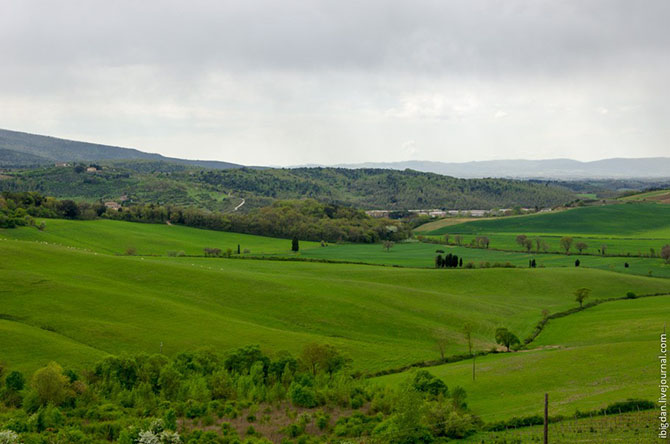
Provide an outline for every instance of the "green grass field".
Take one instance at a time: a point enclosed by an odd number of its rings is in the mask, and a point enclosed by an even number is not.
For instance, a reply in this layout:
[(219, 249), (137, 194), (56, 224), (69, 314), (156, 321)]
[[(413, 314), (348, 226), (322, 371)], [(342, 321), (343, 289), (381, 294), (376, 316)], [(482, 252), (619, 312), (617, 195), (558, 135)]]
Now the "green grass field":
[[(526, 268), (530, 260), (535, 259), (538, 267), (557, 267), (574, 268), (576, 259), (580, 259), (581, 267), (585, 267), (638, 275), (670, 278), (670, 265), (659, 258), (603, 256), (589, 255), (541, 254), (480, 249), (415, 242), (396, 243), (388, 252), (380, 244), (351, 244), (333, 245), (323, 248), (312, 248), (301, 253), (300, 257), (327, 260), (350, 261), (375, 264), (430, 268), (434, 267), (434, 260), (438, 250), (443, 250), (444, 254), (451, 253), (463, 258), (464, 263), (473, 262), (476, 267), (481, 267), (482, 263), (499, 264), (509, 263), (517, 267)], [(452, 270), (443, 270), (448, 273)], [(624, 267), (627, 262), (629, 267)]]
[[(233, 259), (125, 257), (101, 254), (41, 243), (6, 240), (0, 242), (1, 317), (10, 323), (19, 323), (34, 330), (33, 337), (45, 331), (56, 334), (72, 349), (79, 343), (84, 349), (68, 351), (74, 356), (92, 348), (101, 353), (120, 353), (126, 351), (157, 351), (162, 340), (166, 354), (207, 345), (222, 349), (257, 343), (269, 351), (285, 349), (296, 352), (307, 342), (330, 342), (349, 352), (359, 370), (377, 370), (438, 357), (432, 334), (436, 328), (445, 328), (453, 337), (448, 353), (463, 353), (463, 340), (459, 332), (465, 322), (474, 322), (476, 344), (490, 348), (496, 326), (507, 325), (522, 337), (529, 334), (544, 308), (555, 312), (575, 305), (571, 292), (582, 285), (594, 289), (593, 298), (619, 296), (630, 290), (642, 293), (670, 291), (670, 281), (590, 270), (556, 269), (421, 270), (354, 265), (285, 262)], [(64, 360), (63, 365), (77, 365), (55, 347), (14, 348), (9, 336), (1, 337), (2, 360), (33, 368), (50, 359)]]
[[(604, 303), (581, 312), (551, 321), (533, 344), (533, 350), (484, 356), (476, 360), (476, 380), (472, 382), (472, 361), (466, 361), (430, 368), (430, 372), (440, 377), (449, 385), (462, 385), (470, 396), (470, 405), (486, 422), (517, 416), (541, 414), (544, 392), (550, 393), (552, 414), (572, 415), (576, 409), (587, 411), (604, 407), (610, 403), (631, 398), (654, 400), (658, 395), (658, 369), (659, 337), (670, 314), (670, 295)], [(382, 384), (397, 384), (407, 376), (401, 373), (376, 379)]]
[(565, 211), (550, 213), (537, 214), (521, 217), (513, 217), (474, 221), (461, 224), (446, 226), (425, 234), (442, 235), (448, 233), (475, 234), (490, 233), (539, 234), (581, 235), (586, 236), (592, 235), (601, 236), (607, 235), (621, 237), (662, 238), (670, 238), (670, 207), (651, 203), (630, 204), (581, 207)]
[[(463, 354), (467, 349), (461, 330), (465, 323), (474, 324), (474, 343), (476, 350), (491, 350), (496, 327), (507, 326), (522, 339), (530, 334), (545, 309), (553, 313), (576, 306), (572, 292), (578, 287), (592, 288), (591, 300), (624, 296), (629, 290), (639, 294), (670, 292), (670, 268), (660, 259), (510, 252), (410, 242), (396, 243), (388, 252), (379, 244), (333, 244), (322, 248), (318, 243), (302, 242), (300, 254), (291, 253), (289, 240), (211, 231), (176, 226), (139, 224), (104, 220), (94, 221), (47, 220), (47, 229), (24, 228), (0, 231), (0, 360), (12, 368), (30, 372), (52, 360), (73, 368), (87, 367), (104, 355), (131, 352), (162, 352), (170, 354), (207, 346), (223, 351), (255, 343), (271, 354), (285, 349), (297, 354), (307, 342), (331, 343), (352, 357), (355, 370), (374, 372), (440, 357), (434, 337), (436, 329), (445, 329), (449, 338), (446, 355)], [(477, 380), (473, 383), (471, 360), (429, 368), (450, 386), (461, 385), (467, 390), (470, 407), (486, 422), (541, 412), (543, 392), (550, 392), (553, 414), (573, 414), (575, 409), (592, 410), (630, 397), (654, 399), (658, 334), (670, 313), (670, 295), (605, 303), (550, 322), (528, 351), (487, 355), (476, 360)], [(435, 270), (432, 263), (438, 249), (456, 254), (477, 265), (510, 262), (519, 268)], [(181, 250), (190, 255), (201, 255), (203, 247), (237, 248), (252, 250), (247, 258), (167, 257), (167, 251)], [(335, 261), (364, 262), (370, 265), (261, 260), (256, 256), (296, 257)], [(374, 383), (396, 385), (407, 376), (407, 372), (373, 379)], [(539, 268), (527, 269), (530, 258), (535, 258)], [(131, 246), (140, 256), (122, 255)], [(574, 267), (575, 258), (582, 260), (582, 267)], [(527, 221), (540, 216), (513, 218)]]
[[(228, 247), (236, 252), (238, 244), (242, 250), (248, 249), (251, 254), (290, 254), (291, 240), (280, 239), (244, 234), (206, 230), (175, 225), (145, 224), (107, 220), (77, 221), (53, 219), (46, 219), (46, 230), (40, 231), (32, 227), (26, 227), (15, 229), (0, 229), (0, 238), (43, 242), (85, 249), (101, 253), (124, 254), (128, 248), (135, 248), (137, 255), (166, 255), (168, 251), (182, 251), (189, 255), (203, 255), (203, 248), (219, 248), (225, 251)], [(319, 243), (305, 241), (300, 243), (302, 249), (315, 248)]]
[[(573, 255), (581, 254), (576, 247), (577, 243), (584, 242), (588, 247), (581, 253), (591, 256), (600, 256), (604, 245), (606, 255), (633, 256), (649, 256), (652, 248), (657, 258), (662, 247), (670, 242), (670, 237), (648, 238), (604, 236), (593, 235), (587, 236), (569, 235), (573, 238), (573, 243), (569, 253)], [(517, 234), (497, 233), (487, 233), (475, 235), (462, 235), (462, 245), (469, 245), (477, 236), (484, 235), (490, 239), (490, 249), (496, 249), (510, 251), (526, 252), (525, 248), (521, 247), (516, 241)], [(539, 238), (547, 247), (547, 252), (565, 254), (560, 244), (561, 235), (523, 232), (518, 234), (526, 234), (533, 242), (532, 252), (536, 252), (536, 244), (535, 240)], [(444, 242), (446, 235), (430, 235), (425, 237)], [(455, 244), (454, 235), (449, 235), (450, 244)], [(541, 247), (540, 251), (545, 252)]]
[[(516, 235), (526, 234), (533, 242), (533, 252), (537, 248), (536, 238), (546, 245), (546, 251), (564, 253), (559, 240), (564, 236), (573, 237), (572, 254), (578, 254), (576, 245), (581, 242), (588, 246), (583, 252), (589, 255), (602, 255), (603, 247), (607, 255), (653, 256), (658, 256), (663, 246), (670, 243), (670, 206), (652, 203), (632, 203), (601, 206), (582, 207), (559, 212), (470, 221), (459, 224), (451, 224), (430, 230), (423, 226), (416, 229), (418, 234), (444, 241), (447, 234), (453, 244), (456, 236), (461, 235), (463, 244), (468, 244), (478, 236), (487, 236), (490, 240), (490, 248), (512, 251), (521, 251), (525, 249), (516, 243)], [(437, 227), (438, 222), (431, 223), (433, 227)]]
[[(549, 442), (564, 443), (589, 443), (593, 444), (610, 443), (624, 443), (651, 444), (659, 442), (656, 436), (658, 429), (658, 412), (654, 410), (645, 411), (611, 416), (598, 416), (586, 418), (566, 420), (549, 424), (548, 432)], [(497, 432), (480, 432), (465, 440), (465, 442), (482, 444), (541, 443), (543, 438), (543, 426), (536, 426)]]

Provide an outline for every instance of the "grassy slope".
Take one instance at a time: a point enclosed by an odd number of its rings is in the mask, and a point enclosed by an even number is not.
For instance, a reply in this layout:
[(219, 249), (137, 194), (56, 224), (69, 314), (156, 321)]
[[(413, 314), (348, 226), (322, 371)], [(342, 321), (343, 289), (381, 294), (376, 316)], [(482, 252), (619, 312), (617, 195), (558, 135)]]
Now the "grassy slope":
[[(213, 231), (173, 225), (147, 224), (106, 220), (77, 221), (46, 219), (46, 230), (42, 232), (32, 227), (0, 230), (0, 238), (46, 242), (85, 249), (102, 253), (123, 254), (129, 246), (135, 248), (138, 255), (166, 255), (168, 250), (183, 251), (187, 254), (201, 255), (204, 247), (236, 250), (239, 243), (242, 250), (249, 249), (252, 254), (261, 253), (290, 253), (291, 241), (282, 239), (226, 232)], [(318, 243), (305, 241), (301, 243), (301, 249), (308, 249), (319, 245)]]
[(526, 233), (533, 241), (538, 237), (546, 243), (550, 252), (563, 252), (559, 242), (561, 237), (568, 235), (574, 238), (572, 252), (576, 254), (576, 243), (585, 242), (588, 246), (585, 252), (591, 254), (600, 254), (599, 249), (605, 244), (607, 254), (622, 255), (648, 255), (653, 248), (658, 255), (663, 245), (670, 243), (670, 206), (651, 203), (638, 203), (576, 208), (571, 210), (554, 213), (481, 220), (446, 226), (431, 230), (426, 230), (419, 227), (421, 234), (444, 240), (444, 235), (449, 234), (453, 243), (455, 234), (462, 234), (465, 245), (479, 235), (485, 235), (491, 239), (491, 248), (518, 251), (524, 250), (516, 242), (516, 235)]
[[(657, 396), (658, 360), (658, 337), (670, 311), (670, 296), (654, 297), (605, 303), (577, 314), (551, 321), (535, 343), (542, 347), (531, 351), (489, 356), (477, 359), (477, 381), (471, 379), (472, 361), (434, 367), (429, 371), (442, 378), (450, 385), (463, 385), (469, 394), (471, 407), (482, 415), (484, 421), (492, 421), (517, 415), (541, 414), (543, 394), (549, 392), (553, 414), (573, 414), (575, 409), (588, 410), (603, 407), (609, 403), (633, 397), (652, 400)], [(404, 373), (378, 379), (384, 383), (396, 383), (405, 378)]]
[[(41, 232), (31, 227), (4, 230), (0, 229), (0, 238), (36, 241), (81, 248), (100, 253), (122, 254), (130, 247), (134, 247), (139, 255), (166, 255), (168, 251), (182, 251), (190, 255), (202, 255), (204, 247), (230, 248), (236, 251), (238, 243), (242, 250), (248, 249), (252, 255), (261, 255), (297, 256), (290, 251), (290, 240), (198, 229), (187, 227), (102, 220), (88, 221), (76, 221), (48, 219), (46, 231)], [(560, 254), (533, 254), (486, 250), (412, 242), (396, 244), (388, 253), (378, 244), (332, 244), (322, 249), (317, 242), (302, 241), (299, 257), (308, 258), (372, 263), (376, 264), (431, 268), (434, 264), (435, 251), (439, 249), (459, 255), (466, 262), (508, 262), (520, 267), (526, 267), (530, 258), (535, 258), (539, 266), (554, 267), (573, 267), (576, 256)], [(579, 256), (582, 266), (646, 276), (651, 271), (653, 276), (670, 277), (670, 265), (665, 264), (661, 259), (590, 256)], [(514, 235), (509, 235), (509, 243), (513, 242)], [(495, 238), (491, 245), (499, 244)], [(631, 267), (624, 268), (626, 261)]]
[(531, 215), (523, 217), (515, 217), (475, 221), (457, 225), (447, 226), (426, 234), (441, 235), (447, 233), (461, 233), (465, 234), (486, 233), (502, 233), (529, 234), (540, 233), (551, 234), (600, 235), (647, 237), (655, 237), (663, 233), (666, 237), (670, 237), (670, 207), (651, 203), (641, 203), (637, 204), (625, 204), (576, 208), (568, 211)]
[[(163, 340), (166, 354), (201, 346), (227, 348), (256, 343), (269, 350), (287, 349), (296, 353), (307, 341), (331, 342), (349, 352), (359, 369), (374, 370), (437, 357), (431, 333), (439, 326), (450, 330), (453, 337), (448, 353), (461, 353), (464, 349), (459, 331), (465, 322), (475, 322), (478, 346), (490, 347), (494, 329), (505, 324), (523, 336), (529, 333), (545, 307), (553, 312), (573, 306), (571, 291), (583, 285), (594, 289), (593, 297), (607, 297), (631, 290), (641, 293), (670, 290), (670, 281), (614, 274), (593, 270), (551, 269), (537, 270), (460, 270), (447, 273), (441, 270), (396, 269), (365, 266), (194, 258), (142, 258), (103, 255), (64, 247), (27, 242), (0, 240), (0, 281), (4, 282), (0, 297), (2, 318), (10, 317), (31, 328), (52, 330), (63, 338), (103, 352), (156, 351)], [(50, 359), (62, 359), (66, 365), (79, 365), (78, 359), (65, 357), (58, 347), (8, 348), (11, 338), (1, 336), (1, 359), (34, 367)]]
[(619, 200), (626, 202), (633, 201), (649, 201), (667, 204), (670, 203), (670, 190), (654, 190), (656, 191), (651, 191), (632, 195), (619, 198)]
[(421, 225), (414, 230), (419, 234), (426, 232), (431, 232), (442, 228), (448, 226), (460, 224), (472, 221), (479, 220), (479, 218), (469, 217), (446, 217), (441, 219), (435, 220)]

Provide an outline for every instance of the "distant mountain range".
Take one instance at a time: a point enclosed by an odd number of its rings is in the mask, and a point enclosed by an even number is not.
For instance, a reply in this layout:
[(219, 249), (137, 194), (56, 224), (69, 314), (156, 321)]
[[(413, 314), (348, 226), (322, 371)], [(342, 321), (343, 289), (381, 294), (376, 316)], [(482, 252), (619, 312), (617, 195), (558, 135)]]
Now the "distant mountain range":
[[(382, 169), (403, 170), (407, 169), (462, 178), (484, 178), (488, 177), (526, 179), (621, 179), (625, 178), (648, 179), (670, 178), (670, 158), (666, 157), (656, 158), (616, 158), (585, 162), (567, 159), (529, 160), (499, 160), (450, 163), (427, 161), (378, 162), (333, 165), (333, 167), (353, 169)], [(166, 157), (159, 154), (143, 152), (135, 149), (74, 141), (39, 135), (0, 129), (0, 167), (11, 168), (22, 168), (48, 165), (60, 162), (90, 162), (132, 160), (140, 160), (153, 161), (220, 170), (227, 169), (243, 168), (243, 165), (220, 161), (206, 160), (191, 160)], [(302, 167), (321, 167), (324, 165), (306, 165)]]
[(400, 170), (409, 169), (424, 172), (429, 172), (461, 178), (482, 178), (486, 177), (532, 179), (599, 179), (622, 178), (647, 178), (651, 179), (670, 178), (670, 158), (666, 157), (656, 158), (614, 158), (588, 162), (583, 162), (567, 159), (527, 160), (503, 160), (477, 161), (461, 163), (449, 163), (428, 161), (376, 162), (353, 164), (345, 164), (335, 165), (338, 167), (355, 169), (360, 168), (379, 168)]
[(0, 167), (27, 167), (47, 165), (59, 162), (92, 162), (122, 160), (147, 160), (173, 163), (213, 169), (221, 169), (240, 168), (244, 165), (218, 161), (200, 160), (190, 160), (166, 157), (159, 154), (147, 153), (134, 149), (75, 141), (0, 129)]

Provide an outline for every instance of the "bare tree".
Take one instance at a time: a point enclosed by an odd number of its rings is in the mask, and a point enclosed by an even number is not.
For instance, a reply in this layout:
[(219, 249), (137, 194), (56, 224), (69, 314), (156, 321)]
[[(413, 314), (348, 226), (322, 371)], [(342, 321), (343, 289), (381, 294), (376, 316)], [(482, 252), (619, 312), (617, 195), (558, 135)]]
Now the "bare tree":
[(533, 246), (533, 241), (530, 239), (525, 239), (524, 243), (524, 247), (528, 253), (530, 252)]
[(515, 240), (518, 245), (524, 248), (525, 248), (526, 240), (528, 239), (526, 235), (524, 234), (520, 234), (522, 235), (517, 235)]
[(667, 245), (667, 244), (661, 248), (661, 257), (667, 262), (665, 263), (670, 263), (670, 245)]
[(449, 341), (449, 337), (448, 333), (445, 329), (439, 328), (433, 332), (433, 336), (436, 342), (440, 355), (441, 359), (443, 360), (445, 359), (446, 347)]
[(579, 252), (581, 254), (584, 249), (585, 251), (588, 247), (588, 246), (585, 242), (577, 242), (575, 246)]
[(566, 252), (564, 253), (569, 254), (569, 252), (572, 246), (573, 241), (573, 237), (566, 236), (561, 238), (559, 242), (561, 246), (561, 248)]
[(392, 241), (387, 240), (383, 242), (383, 247), (388, 253), (393, 246), (394, 246), (394, 242)]
[(468, 352), (471, 357), (472, 355), (472, 337), (473, 325), (469, 323), (466, 323), (463, 328), (463, 332), (468, 345)]

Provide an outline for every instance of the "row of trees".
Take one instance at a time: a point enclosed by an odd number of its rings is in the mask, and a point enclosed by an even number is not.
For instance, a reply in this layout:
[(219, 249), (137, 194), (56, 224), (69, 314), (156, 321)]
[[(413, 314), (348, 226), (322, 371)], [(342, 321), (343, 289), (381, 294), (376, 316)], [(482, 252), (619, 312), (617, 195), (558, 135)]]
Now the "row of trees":
[(438, 254), (435, 259), (435, 268), (455, 268), (463, 266), (463, 260), (456, 255), (450, 253), (442, 257), (442, 254)]

